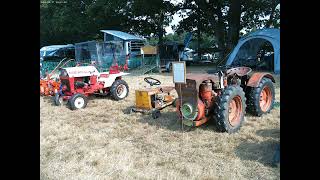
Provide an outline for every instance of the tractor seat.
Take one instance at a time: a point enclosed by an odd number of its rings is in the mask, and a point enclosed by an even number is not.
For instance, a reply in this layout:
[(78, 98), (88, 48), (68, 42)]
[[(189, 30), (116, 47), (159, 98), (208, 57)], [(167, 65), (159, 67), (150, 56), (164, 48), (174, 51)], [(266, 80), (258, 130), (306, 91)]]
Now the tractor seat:
[(78, 88), (82, 88), (87, 84), (85, 83), (80, 81), (76, 81), (75, 84), (76, 87)]

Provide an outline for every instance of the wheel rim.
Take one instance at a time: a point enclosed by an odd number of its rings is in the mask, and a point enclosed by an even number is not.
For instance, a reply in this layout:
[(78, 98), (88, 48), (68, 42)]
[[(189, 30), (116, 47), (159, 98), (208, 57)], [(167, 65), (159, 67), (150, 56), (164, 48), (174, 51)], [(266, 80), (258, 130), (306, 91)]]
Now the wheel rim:
[(75, 99), (74, 104), (77, 109), (83, 108), (84, 104), (85, 104), (85, 100), (81, 97), (79, 97)]
[(272, 93), (270, 87), (266, 86), (262, 89), (262, 90), (260, 94), (260, 107), (263, 112), (269, 111), (267, 110), (270, 108), (272, 100)]
[(184, 118), (188, 120), (192, 120), (193, 121), (198, 116), (198, 112), (194, 109), (192, 105), (188, 103), (184, 103), (186, 104), (183, 104), (180, 108), (181, 113)]
[(232, 126), (237, 126), (235, 125), (239, 124), (241, 118), (242, 108), (242, 103), (241, 98), (240, 96), (236, 96), (230, 101), (229, 106), (229, 124)]
[(116, 88), (116, 93), (119, 98), (124, 98), (125, 97), (127, 93), (127, 89), (125, 85), (121, 84)]

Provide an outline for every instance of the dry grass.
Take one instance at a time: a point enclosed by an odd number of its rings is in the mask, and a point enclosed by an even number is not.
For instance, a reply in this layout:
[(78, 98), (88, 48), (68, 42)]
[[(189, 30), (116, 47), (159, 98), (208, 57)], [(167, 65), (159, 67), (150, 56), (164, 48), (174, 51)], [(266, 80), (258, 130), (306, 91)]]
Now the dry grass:
[[(188, 132), (181, 132), (181, 126), (177, 121), (175, 109), (171, 107), (163, 110), (161, 118), (154, 120), (150, 116), (139, 114), (128, 114), (129, 108), (134, 105), (134, 89), (141, 88), (146, 84), (143, 80), (144, 76), (128, 76), (124, 78), (128, 83), (131, 91), (128, 97), (124, 101), (116, 102), (109, 98), (94, 98), (90, 100), (86, 109), (76, 111), (72, 111), (65, 107), (54, 107), (50, 98), (40, 97), (40, 146), (40, 157), (41, 179), (155, 179), (280, 179), (280, 168), (274, 168), (270, 165), (276, 144), (280, 142), (280, 113), (279, 108), (275, 108), (271, 113), (260, 118), (247, 115), (246, 120), (239, 132), (235, 134), (219, 133), (215, 130), (213, 125), (208, 124)], [(171, 76), (154, 75), (152, 76), (159, 79), (169, 85), (172, 81)], [(276, 100), (280, 100), (280, 86), (276, 88)]]

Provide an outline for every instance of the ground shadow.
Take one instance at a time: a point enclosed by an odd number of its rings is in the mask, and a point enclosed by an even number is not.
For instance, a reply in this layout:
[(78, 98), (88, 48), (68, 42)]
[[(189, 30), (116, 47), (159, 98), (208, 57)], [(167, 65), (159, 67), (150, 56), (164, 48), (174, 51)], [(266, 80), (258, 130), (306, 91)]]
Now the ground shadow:
[[(218, 132), (218, 131), (213, 122), (208, 121), (208, 122), (198, 127), (193, 127), (191, 128), (184, 125), (182, 128), (182, 123), (178, 116), (177, 112), (175, 111), (161, 111), (161, 114), (159, 118), (155, 119), (153, 119), (151, 114), (144, 114), (137, 112), (131, 112), (131, 108), (135, 107), (133, 106), (129, 106), (122, 110), (123, 114), (138, 113), (139, 117), (138, 122), (145, 123), (149, 124), (147, 125), (155, 126), (159, 128), (164, 128), (173, 131), (182, 131), (187, 132), (195, 130), (197, 128), (203, 129), (204, 130), (208, 130), (212, 131), (213, 130)], [(172, 107), (166, 107), (169, 108), (174, 108)]]
[[(180, 131), (182, 130), (181, 119), (180, 121), (176, 112), (161, 112), (161, 116), (159, 118), (155, 119), (152, 118), (151, 114), (149, 115), (141, 115), (141, 117), (139, 120), (139, 122), (143, 123), (147, 123), (148, 125), (155, 126), (159, 128), (164, 128), (173, 131)], [(192, 130), (186, 128), (187, 131)]]
[[(92, 103), (96, 102), (93, 100), (106, 99), (115, 100), (109, 95), (92, 95), (87, 97), (88, 103)], [(51, 104), (49, 105), (56, 106), (54, 102), (54, 96), (42, 96), (45, 103), (46, 102)], [(64, 104), (64, 106), (69, 107), (68, 102), (69, 101), (65, 101)]]
[(235, 150), (235, 154), (242, 160), (256, 161), (266, 166), (275, 167), (273, 166), (273, 162), (274, 154), (275, 154), (278, 143), (276, 140), (266, 140), (268, 141), (258, 142), (244, 142), (237, 146)]
[(257, 129), (256, 134), (262, 137), (267, 137), (276, 138), (280, 138), (280, 129), (261, 129), (263, 130), (258, 130)]
[(54, 96), (42, 96), (45, 103), (46, 102), (51, 104), (49, 105), (55, 106), (54, 101)]

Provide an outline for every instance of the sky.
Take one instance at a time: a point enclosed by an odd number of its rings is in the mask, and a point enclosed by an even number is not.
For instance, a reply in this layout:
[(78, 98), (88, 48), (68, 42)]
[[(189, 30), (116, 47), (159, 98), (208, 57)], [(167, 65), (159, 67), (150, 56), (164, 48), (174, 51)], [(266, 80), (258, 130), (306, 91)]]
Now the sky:
[[(173, 20), (172, 21), (169, 25), (170, 26), (165, 27), (166, 33), (166, 35), (172, 33), (174, 33), (173, 29), (171, 27), (172, 25), (176, 25), (180, 23), (179, 22), (184, 18), (179, 17), (179, 16), (176, 12), (173, 16)], [(171, 0), (170, 2), (176, 5), (177, 4), (183, 2), (183, 0)]]

